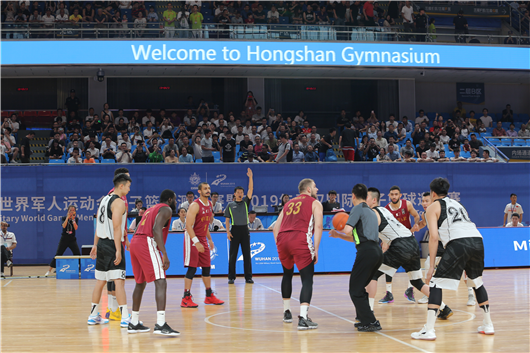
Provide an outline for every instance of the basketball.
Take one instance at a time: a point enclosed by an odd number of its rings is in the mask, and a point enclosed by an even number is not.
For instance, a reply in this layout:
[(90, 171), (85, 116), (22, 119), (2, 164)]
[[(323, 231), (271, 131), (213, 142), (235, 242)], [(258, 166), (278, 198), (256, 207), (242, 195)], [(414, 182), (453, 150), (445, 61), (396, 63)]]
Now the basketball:
[(343, 230), (346, 224), (349, 217), (349, 216), (347, 213), (343, 212), (339, 212), (333, 217), (332, 222), (333, 226), (335, 229), (340, 231)]

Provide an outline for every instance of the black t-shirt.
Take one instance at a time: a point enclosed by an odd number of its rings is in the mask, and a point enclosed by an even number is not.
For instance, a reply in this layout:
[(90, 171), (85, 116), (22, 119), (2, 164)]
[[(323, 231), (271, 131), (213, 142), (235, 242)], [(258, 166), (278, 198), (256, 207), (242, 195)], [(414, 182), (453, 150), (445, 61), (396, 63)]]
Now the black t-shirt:
[(268, 152), (263, 151), (259, 153), (259, 157), (265, 162), (267, 162), (270, 158), (271, 154)]
[(245, 140), (241, 140), (243, 141), (240, 141), (240, 149), (241, 151), (249, 149), (248, 148), (248, 146), (252, 146), (253, 145), (252, 141), (249, 140), (247, 143)]
[(78, 97), (73, 97), (75, 98), (69, 97), (66, 100), (65, 104), (67, 108), (68, 111), (73, 111), (77, 112), (80, 104), (80, 101)]
[(136, 153), (133, 159), (137, 163), (142, 163), (146, 162), (148, 157), (148, 153), (140, 146), (138, 146), (135, 151)]
[(341, 208), (340, 203), (336, 202), (331, 203), (329, 200), (322, 203), (323, 209), (324, 212), (328, 212), (333, 210), (334, 209), (339, 209)]
[(342, 145), (344, 146), (355, 147), (355, 139), (357, 136), (357, 132), (351, 129), (345, 129), (342, 133), (341, 135), (342, 139)]
[(186, 127), (186, 130), (192, 133), (192, 134), (195, 133), (196, 129), (197, 131), (197, 126), (193, 126), (189, 125), (191, 126)]
[(459, 15), (455, 17), (454, 18), (453, 23), (455, 26), (455, 30), (466, 30), (465, 25), (467, 25), (467, 19), (464, 17)]
[[(326, 144), (322, 143), (321, 143), (319, 148), (319, 152), (324, 153), (326, 153), (329, 148)], [(324, 141), (325, 141), (331, 145), (333, 145), (332, 138), (329, 134), (323, 137)]]
[(223, 152), (222, 154), (224, 163), (225, 162), (234, 162), (235, 160), (236, 143), (234, 139), (233, 138), (229, 140), (223, 139), (221, 143), (220, 144)]
[(460, 142), (456, 139), (454, 138), (449, 141), (448, 145), (452, 150), (459, 149), (460, 147)]
[(477, 149), (481, 146), (483, 146), (482, 142), (478, 139), (474, 141), (470, 141), (469, 143), (471, 147), (471, 148), (476, 149)]
[(425, 15), (419, 15), (415, 17), (416, 21), (416, 27), (419, 29), (425, 29), (427, 24), (427, 16)]
[[(29, 158), (29, 157), (31, 154), (30, 143), (30, 139), (26, 137), (25, 137), (21, 139), (20, 146), (22, 150), (22, 146), (24, 146), (24, 150), (25, 158)], [(21, 152), (22, 154), (22, 151)]]
[(350, 121), (346, 116), (342, 117), (343, 116), (339, 115), (336, 122), (338, 123), (336, 124), (345, 124)]
[(420, 143), (420, 141), (424, 139), (425, 134), (420, 128), (419, 132), (415, 133), (415, 135), (413, 137), (413, 144), (416, 145)]
[[(266, 15), (264, 11), (256, 11), (255, 16), (255, 23), (261, 24), (266, 23), (267, 23)], [(257, 18), (262, 16), (266, 16), (262, 19), (258, 19), (260, 18)]]
[(416, 152), (417, 156), (421, 157), (421, 154), (424, 152), (428, 151), (429, 149), (426, 145), (423, 149), (421, 146), (419, 146), (416, 148)]
[(85, 127), (82, 131), (84, 136), (85, 136), (89, 135), (93, 133), (94, 134), (96, 134), (96, 131), (92, 125), (90, 128)]
[(336, 3), (335, 8), (335, 12), (338, 18), (340, 19), (344, 19), (345, 17), (346, 11), (346, 7), (340, 3)]
[[(73, 225), (72, 219), (71, 221), (69, 218), (66, 228), (65, 228), (62, 229), (62, 236), (65, 237), (71, 237), (75, 238), (76, 234), (76, 231)], [(61, 226), (65, 221), (67, 217), (62, 217), (61, 220)], [(79, 221), (77, 217), (76, 218), (75, 220), (76, 224), (79, 224)]]
[(448, 135), (451, 137), (453, 136), (455, 132), (455, 127), (456, 129), (455, 125), (449, 126), (449, 124), (446, 128), (447, 134)]
[(369, 147), (367, 152), (367, 156), (369, 160), (373, 160), (373, 158), (376, 158), (379, 153), (379, 149), (377, 145), (376, 145), (372, 147)]

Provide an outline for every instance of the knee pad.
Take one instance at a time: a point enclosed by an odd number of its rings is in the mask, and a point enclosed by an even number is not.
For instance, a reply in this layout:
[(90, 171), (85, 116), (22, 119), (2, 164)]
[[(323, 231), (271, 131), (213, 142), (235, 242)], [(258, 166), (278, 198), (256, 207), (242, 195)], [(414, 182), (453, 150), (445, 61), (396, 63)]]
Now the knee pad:
[(194, 278), (197, 268), (193, 267), (188, 267), (187, 274), (186, 272), (185, 278), (192, 280)]
[(373, 280), (377, 281), (379, 277), (383, 275), (384, 273), (378, 270), (374, 275), (372, 279)]
[(211, 267), (202, 267), (202, 276), (205, 277), (210, 277), (210, 273)]
[(441, 305), (442, 301), (442, 291), (439, 287), (438, 289), (436, 286), (430, 288), (430, 291), (428, 304), (439, 305), (437, 306)]
[(410, 280), (410, 282), (417, 290), (421, 292), (422, 287), (425, 285), (425, 284), (421, 278), (419, 279)]
[(478, 304), (484, 303), (488, 301), (488, 297), (487, 292), (484, 287), (485, 286), (480, 286), (479, 288), (475, 288), (475, 293)]
[(115, 291), (115, 285), (114, 281), (111, 281), (107, 282), (107, 290), (108, 292), (112, 292)]

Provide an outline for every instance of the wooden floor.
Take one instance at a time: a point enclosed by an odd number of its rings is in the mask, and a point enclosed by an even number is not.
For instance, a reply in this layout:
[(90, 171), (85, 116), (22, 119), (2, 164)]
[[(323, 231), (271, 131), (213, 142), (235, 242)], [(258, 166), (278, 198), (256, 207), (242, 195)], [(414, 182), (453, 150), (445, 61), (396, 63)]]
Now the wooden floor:
[[(147, 333), (131, 335), (116, 322), (101, 326), (88, 326), (86, 322), (90, 307), (93, 280), (57, 280), (53, 278), (9, 279), (0, 281), (1, 321), (1, 352), (10, 352), (353, 352), (529, 352), (529, 270), (525, 269), (487, 270), (484, 275), (485, 286), (488, 291), (496, 334), (492, 336), (479, 335), (475, 330), (482, 322), (482, 311), (477, 307), (466, 307), (467, 291), (463, 282), (457, 292), (444, 291), (444, 301), (456, 312), (449, 320), (436, 322), (437, 341), (432, 342), (411, 340), (409, 335), (423, 326), (426, 320), (426, 305), (408, 303), (403, 296), (406, 284), (406, 274), (398, 273), (394, 281), (395, 303), (385, 305), (376, 304), (375, 313), (384, 329), (377, 333), (358, 333), (353, 326), (355, 312), (348, 294), (348, 275), (319, 275), (315, 277), (312, 305), (308, 315), (319, 324), (319, 329), (309, 332), (297, 332), (296, 321), (289, 325), (282, 322), (282, 300), (279, 292), (281, 277), (275, 276), (262, 277), (256, 276), (254, 285), (247, 285), (239, 278), (234, 285), (228, 285), (225, 278), (213, 278), (213, 287), (219, 297), (227, 302), (222, 306), (203, 306), (204, 289), (200, 278), (196, 279), (192, 293), (200, 305), (198, 309), (181, 309), (179, 305), (183, 290), (183, 278), (168, 279), (168, 302), (166, 316), (170, 325), (182, 333), (179, 338), (162, 337)], [(144, 324), (152, 328), (156, 320), (156, 309), (154, 299), (154, 287), (151, 283), (146, 289), (140, 317)], [(15, 270), (16, 275), (43, 274), (46, 268), (19, 268)], [(130, 309), (134, 280), (128, 278), (126, 285)], [(293, 294), (297, 298), (300, 288), (299, 277), (294, 278)], [(381, 278), (376, 300), (384, 296), (384, 284)], [(294, 298), (291, 302), (294, 315), (298, 314), (298, 303)], [(102, 307), (106, 307), (106, 293), (102, 300)], [(418, 300), (422, 294), (415, 292)]]

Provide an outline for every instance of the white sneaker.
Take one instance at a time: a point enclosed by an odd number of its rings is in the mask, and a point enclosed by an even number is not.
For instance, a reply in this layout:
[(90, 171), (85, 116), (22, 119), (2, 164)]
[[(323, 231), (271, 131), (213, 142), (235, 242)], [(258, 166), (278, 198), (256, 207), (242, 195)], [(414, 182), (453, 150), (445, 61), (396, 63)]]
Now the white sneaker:
[(490, 324), (486, 324), (483, 320), (483, 325), (478, 327), (477, 331), (482, 334), (491, 335), (495, 334), (494, 333), (494, 327), (492, 323)]
[(425, 296), (425, 295), (420, 299), (418, 300), (418, 304), (427, 304), (428, 302), (428, 298), (429, 300), (428, 296)]
[(6, 265), (8, 267), (12, 266), (12, 264), (13, 264), (11, 260), (7, 260)]
[(476, 304), (476, 302), (473, 294), (470, 294), (469, 293), (468, 298), (467, 306), (475, 306)]
[(5, 278), (5, 276), (3, 272), (2, 272), (0, 276), (1, 278)]
[(425, 325), (419, 332), (415, 332), (411, 334), (411, 338), (419, 340), (434, 340), (436, 339), (435, 330), (427, 330)]
[(50, 273), (48, 270), (44, 276), (46, 277), (50, 275)]

